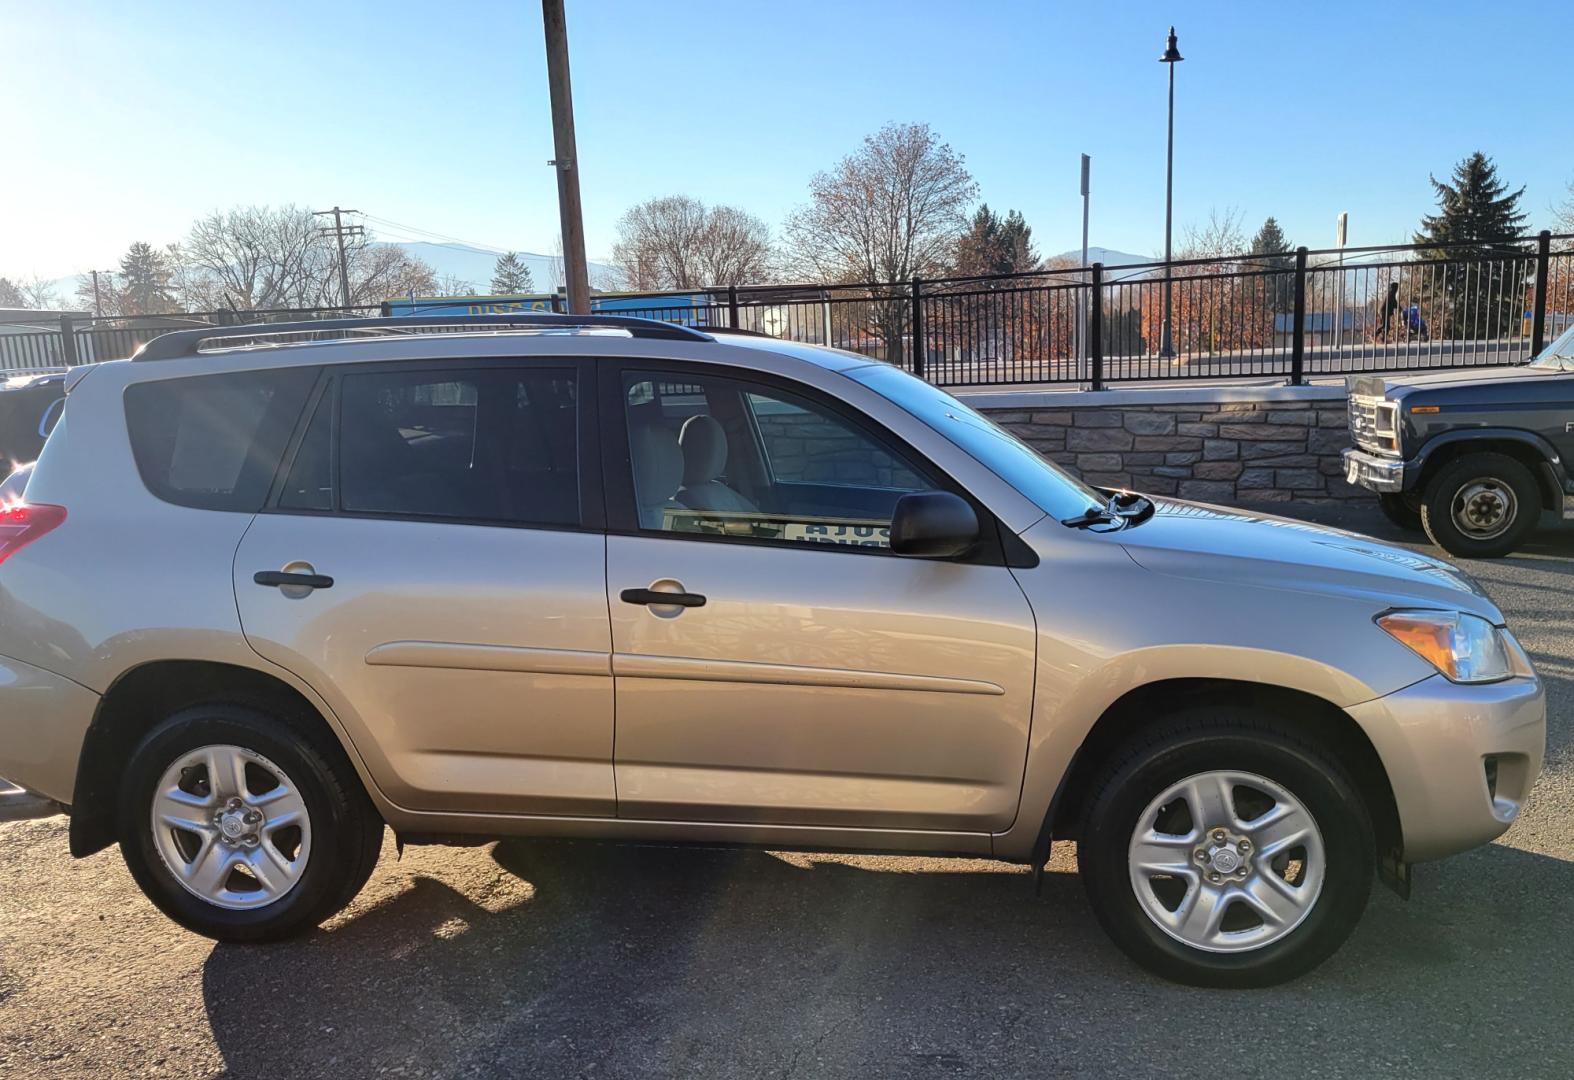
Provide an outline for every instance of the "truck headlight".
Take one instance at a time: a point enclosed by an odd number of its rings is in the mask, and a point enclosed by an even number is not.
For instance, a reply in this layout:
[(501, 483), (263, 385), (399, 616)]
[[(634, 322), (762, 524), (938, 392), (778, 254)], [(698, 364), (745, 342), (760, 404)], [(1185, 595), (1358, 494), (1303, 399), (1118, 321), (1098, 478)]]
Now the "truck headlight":
[(1398, 416), (1399, 406), (1397, 402), (1386, 399), (1379, 399), (1376, 403), (1374, 411), (1374, 434), (1387, 448), (1396, 452), (1400, 450), (1400, 442)]
[(1481, 683), (1498, 681), (1511, 677), (1515, 672), (1502, 631), (1484, 618), (1466, 613), (1422, 610), (1389, 612), (1377, 618), (1376, 623), (1390, 635), (1426, 660), (1451, 681), (1458, 683)]

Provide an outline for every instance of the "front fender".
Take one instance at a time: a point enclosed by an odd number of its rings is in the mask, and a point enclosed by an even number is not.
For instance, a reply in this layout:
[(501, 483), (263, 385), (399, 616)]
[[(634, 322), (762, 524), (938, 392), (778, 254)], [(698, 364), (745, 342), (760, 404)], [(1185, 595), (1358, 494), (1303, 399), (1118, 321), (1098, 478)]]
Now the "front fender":
[(1205, 680), (1246, 684), (1299, 692), (1344, 708), (1377, 698), (1380, 692), (1343, 669), (1306, 656), (1256, 648), (1190, 644), (1176, 644), (1138, 649), (1113, 657), (1076, 683), (1049, 690), (1044, 681), (1056, 677), (1042, 665), (1020, 811), (1011, 829), (994, 836), (994, 854), (1005, 859), (1029, 859), (1048, 837), (1043, 830), (1058, 792), (1095, 725), (1121, 701), (1132, 693), (1171, 682)]

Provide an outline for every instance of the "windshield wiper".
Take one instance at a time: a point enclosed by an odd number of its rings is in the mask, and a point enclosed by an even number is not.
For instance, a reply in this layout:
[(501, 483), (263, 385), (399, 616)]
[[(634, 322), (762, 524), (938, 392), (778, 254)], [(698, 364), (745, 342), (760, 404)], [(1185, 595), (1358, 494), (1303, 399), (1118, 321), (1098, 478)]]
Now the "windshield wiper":
[(1084, 528), (1097, 524), (1118, 522), (1122, 525), (1138, 523), (1150, 517), (1155, 510), (1155, 504), (1150, 500), (1133, 492), (1117, 492), (1112, 494), (1103, 507), (1091, 507), (1082, 513), (1061, 522), (1065, 527)]
[(1095, 524), (1103, 523), (1115, 520), (1115, 515), (1105, 506), (1091, 507), (1080, 514), (1061, 521), (1062, 525), (1073, 528), (1083, 528)]

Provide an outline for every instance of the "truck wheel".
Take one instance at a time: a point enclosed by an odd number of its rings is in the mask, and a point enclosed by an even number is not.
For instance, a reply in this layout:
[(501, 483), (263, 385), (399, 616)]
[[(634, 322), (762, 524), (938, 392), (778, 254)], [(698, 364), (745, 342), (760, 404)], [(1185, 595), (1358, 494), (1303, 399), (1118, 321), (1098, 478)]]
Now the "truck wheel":
[(170, 918), (198, 934), (226, 942), (275, 941), (313, 928), (348, 903), (369, 878), (380, 849), (383, 825), (341, 748), (292, 720), (243, 705), (214, 703), (181, 709), (156, 726), (133, 752), (125, 770), (119, 807), (120, 846), (129, 870), (146, 895)]
[(1514, 458), (1501, 453), (1485, 452), (1466, 455), (1443, 467), (1426, 486), (1421, 508), (1423, 526), (1430, 539), (1449, 553), (1466, 558), (1497, 558), (1516, 549), (1536, 526), (1542, 509), (1539, 488), (1529, 468)]
[(1337, 760), (1263, 713), (1236, 707), (1205, 707), (1172, 716), (1119, 751), (1096, 784), (1079, 851), (1080, 872), (1094, 912), (1116, 944), (1141, 965), (1166, 978), (1201, 987), (1259, 987), (1283, 982), (1305, 973), (1338, 950), (1365, 908), (1375, 868), (1375, 836), (1364, 802)]
[(1379, 507), (1386, 518), (1393, 524), (1403, 530), (1419, 532), (1423, 529), (1420, 506), (1420, 497), (1413, 493), (1383, 492), (1378, 495)]

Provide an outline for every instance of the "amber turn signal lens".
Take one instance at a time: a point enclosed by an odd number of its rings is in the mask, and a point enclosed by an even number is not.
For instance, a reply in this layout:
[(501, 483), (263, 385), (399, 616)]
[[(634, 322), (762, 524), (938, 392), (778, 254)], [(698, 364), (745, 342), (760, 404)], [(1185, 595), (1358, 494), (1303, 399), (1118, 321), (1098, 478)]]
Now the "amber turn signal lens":
[(1477, 616), (1456, 612), (1432, 611), (1400, 611), (1387, 613), (1376, 620), (1381, 628), (1427, 661), (1450, 680), (1463, 683), (1491, 682), (1510, 677), (1513, 671), (1502, 636), (1490, 622)]

